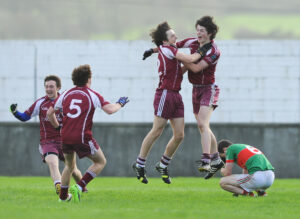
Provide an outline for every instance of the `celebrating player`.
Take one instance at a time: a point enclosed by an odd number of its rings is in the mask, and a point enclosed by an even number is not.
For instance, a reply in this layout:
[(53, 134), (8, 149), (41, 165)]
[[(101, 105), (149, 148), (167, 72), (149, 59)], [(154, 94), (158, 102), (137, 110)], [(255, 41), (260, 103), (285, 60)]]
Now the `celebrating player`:
[[(221, 173), (225, 176), (221, 178), (220, 183), (221, 188), (227, 191), (234, 193), (235, 196), (241, 195), (245, 195), (254, 196), (253, 190), (257, 192), (259, 196), (266, 196), (267, 194), (265, 190), (273, 184), (274, 180), (274, 168), (262, 152), (256, 148), (245, 144), (234, 144), (227, 140), (221, 140), (218, 144), (218, 150), (222, 159), (226, 159), (226, 163), (225, 167), (221, 169)], [(234, 162), (243, 169), (243, 174), (232, 174), (232, 169)]]
[[(193, 85), (192, 99), (194, 116), (195, 116), (201, 136), (202, 151), (203, 151), (198, 168), (199, 171), (208, 171), (204, 179), (208, 179), (224, 165), (217, 150), (217, 142), (215, 137), (210, 128), (210, 118), (215, 108), (216, 108), (219, 94), (219, 89), (215, 82), (215, 73), (218, 60), (220, 56), (220, 52), (214, 42), (214, 39), (218, 31), (218, 27), (214, 22), (212, 17), (208, 16), (205, 16), (196, 21), (196, 26), (197, 38), (188, 38), (176, 43), (177, 48), (189, 48), (191, 53), (192, 54), (196, 53), (199, 46), (206, 46), (211, 47), (202, 59), (195, 63), (190, 63), (183, 61), (184, 66), (188, 69), (188, 76), (189, 80)], [(157, 48), (145, 51), (143, 59), (144, 59), (151, 55), (152, 53), (157, 51)]]
[[(90, 88), (91, 84), (91, 80), (92, 73), (89, 65), (83, 65), (74, 69), (72, 75), (73, 83), (75, 87), (64, 92), (56, 101), (54, 108), (49, 108), (47, 113), (51, 124), (56, 128), (60, 127), (55, 114), (55, 110), (61, 109), (63, 113), (63, 117), (61, 133), (63, 146), (62, 147), (63, 153), (65, 157), (65, 167), (62, 174), (62, 183), (60, 197), (59, 201), (70, 201), (79, 202), (82, 190), (88, 183), (102, 171), (106, 163), (106, 159), (101, 149), (93, 137), (92, 132), (93, 116), (96, 108), (100, 108), (108, 114), (112, 114), (116, 112), (128, 102), (128, 97), (121, 97), (116, 104), (112, 104), (107, 101), (99, 94)], [(74, 171), (76, 160), (75, 151), (80, 158), (87, 157), (94, 162), (88, 169), (82, 179), (70, 188), (70, 194), (68, 194), (71, 175)]]
[(200, 59), (207, 51), (210, 47), (205, 46), (197, 48), (197, 52), (192, 55), (189, 55), (179, 52), (175, 46), (177, 38), (173, 29), (171, 29), (167, 22), (165, 22), (158, 25), (150, 34), (152, 40), (158, 48), (158, 65), (159, 83), (156, 91), (153, 105), (155, 114), (152, 129), (143, 140), (140, 151), (136, 161), (133, 165), (137, 177), (141, 182), (146, 184), (148, 181), (145, 172), (145, 165), (147, 156), (154, 143), (162, 133), (169, 119), (173, 131), (173, 135), (167, 145), (164, 153), (160, 161), (156, 165), (156, 170), (161, 174), (162, 180), (169, 185), (171, 181), (168, 171), (168, 166), (171, 160), (184, 137), (184, 107), (181, 96), (179, 92), (181, 88), (181, 83), (183, 78), (181, 66), (181, 62), (191, 63)]
[[(42, 160), (47, 163), (49, 168), (51, 177), (54, 183), (55, 188), (58, 195), (61, 187), (61, 175), (59, 169), (59, 159), (64, 161), (64, 157), (62, 151), (61, 139), (60, 132), (60, 125), (55, 129), (50, 123), (48, 119), (46, 114), (49, 107), (53, 106), (55, 100), (59, 95), (58, 91), (60, 90), (61, 86), (61, 82), (60, 78), (54, 75), (49, 75), (44, 80), (44, 85), (46, 96), (42, 97), (35, 101), (33, 105), (23, 113), (17, 111), (17, 104), (11, 104), (10, 109), (14, 116), (21, 121), (25, 122), (29, 120), (35, 116), (39, 116), (40, 124), (40, 141), (39, 150), (42, 156)], [(75, 165), (73, 175), (75, 181), (79, 181), (82, 177), (81, 173)], [(60, 124), (62, 120), (62, 116), (60, 112), (57, 112), (55, 115)]]

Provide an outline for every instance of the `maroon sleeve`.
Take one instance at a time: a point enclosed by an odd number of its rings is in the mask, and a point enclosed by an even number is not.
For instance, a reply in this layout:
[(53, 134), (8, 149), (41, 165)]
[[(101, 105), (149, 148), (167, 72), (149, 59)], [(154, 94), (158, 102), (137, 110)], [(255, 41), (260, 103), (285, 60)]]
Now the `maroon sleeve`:
[(25, 113), (29, 116), (31, 117), (36, 116), (36, 114), (40, 113), (38, 111), (37, 113), (34, 111), (38, 110), (36, 108), (37, 101), (36, 101), (23, 113)]
[(179, 48), (189, 48), (192, 43), (196, 40), (198, 39), (195, 38), (187, 38), (181, 41), (177, 42), (176, 43), (176, 47)]
[(194, 38), (187, 38), (178, 42), (176, 42), (176, 47), (179, 48), (188, 48), (183, 46), (187, 45), (186, 44), (186, 42)]
[(108, 104), (110, 104), (110, 102), (105, 100), (102, 95), (101, 95), (98, 93), (94, 91), (94, 92), (98, 98), (100, 103), (101, 104), (97, 107), (102, 107)]
[(178, 42), (176, 42), (176, 47), (179, 48), (183, 48), (183, 46), (185, 43), (186, 39)]
[(99, 96), (100, 102), (102, 107), (108, 104), (110, 104), (110, 102), (106, 101), (101, 95)]
[(178, 49), (173, 47), (174, 46), (171, 46), (167, 47), (171, 50), (174, 56), (175, 57), (178, 51)]

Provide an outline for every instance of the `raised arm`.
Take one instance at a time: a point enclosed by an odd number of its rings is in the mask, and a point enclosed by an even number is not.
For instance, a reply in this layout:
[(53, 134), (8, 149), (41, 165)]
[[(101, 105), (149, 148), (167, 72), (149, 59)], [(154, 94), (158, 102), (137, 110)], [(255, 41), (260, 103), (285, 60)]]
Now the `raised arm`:
[(31, 119), (31, 116), (30, 116), (24, 112), (25, 113), (22, 113), (18, 111), (17, 110), (17, 104), (11, 104), (10, 106), (10, 110), (11, 112), (15, 117), (16, 118), (21, 121), (24, 122), (25, 122)]
[(107, 104), (102, 107), (102, 110), (108, 114), (112, 114), (120, 110), (122, 106), (123, 108), (127, 102), (128, 104), (129, 100), (128, 97), (120, 97), (118, 101), (114, 104)]
[(197, 61), (205, 56), (208, 50), (211, 49), (212, 45), (211, 43), (207, 43), (201, 47), (199, 46), (196, 53), (192, 54), (193, 55), (189, 55), (179, 52), (177, 52), (175, 57), (180, 61), (181, 61), (188, 64), (188, 63), (192, 63)]
[(106, 105), (102, 107), (102, 110), (108, 114), (112, 114), (118, 111), (121, 107), (121, 105), (117, 103), (112, 104), (111, 102), (110, 104), (106, 104)]
[(145, 51), (144, 50), (143, 59), (144, 60), (149, 57), (154, 53), (158, 53), (158, 48), (157, 47), (155, 48), (151, 48)]

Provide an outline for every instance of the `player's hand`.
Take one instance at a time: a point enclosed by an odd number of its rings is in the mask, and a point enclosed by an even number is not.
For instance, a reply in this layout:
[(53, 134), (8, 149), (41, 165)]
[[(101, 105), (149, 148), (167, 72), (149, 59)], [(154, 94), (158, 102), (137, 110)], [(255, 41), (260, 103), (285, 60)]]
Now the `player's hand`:
[(146, 50), (143, 55), (143, 60), (144, 60), (150, 56), (154, 53), (154, 51), (151, 47), (151, 49)]
[(10, 110), (12, 114), (15, 114), (17, 110), (17, 104), (15, 103), (16, 104), (11, 104), (10, 106)]
[(62, 127), (60, 123), (59, 126), (55, 128), (57, 131), (61, 131), (60, 130)]
[(197, 54), (198, 53), (202, 56), (200, 57), (204, 57), (209, 49), (211, 49), (212, 45), (211, 43), (208, 43), (206, 44), (201, 47), (199, 46), (197, 50)]
[(129, 101), (128, 97), (120, 97), (118, 101), (115, 103), (118, 103), (122, 106), (120, 107), (124, 107), (126, 103), (130, 102)]

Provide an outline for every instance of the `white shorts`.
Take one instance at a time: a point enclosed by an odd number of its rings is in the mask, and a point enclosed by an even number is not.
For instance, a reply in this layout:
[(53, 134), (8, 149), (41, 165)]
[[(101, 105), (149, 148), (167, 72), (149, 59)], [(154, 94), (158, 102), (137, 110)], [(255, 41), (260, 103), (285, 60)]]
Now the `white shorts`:
[(237, 182), (245, 191), (250, 192), (256, 190), (265, 190), (271, 186), (273, 184), (275, 176), (273, 171), (272, 170), (268, 170), (266, 171), (258, 171), (253, 174), (237, 174), (235, 175)]

